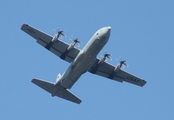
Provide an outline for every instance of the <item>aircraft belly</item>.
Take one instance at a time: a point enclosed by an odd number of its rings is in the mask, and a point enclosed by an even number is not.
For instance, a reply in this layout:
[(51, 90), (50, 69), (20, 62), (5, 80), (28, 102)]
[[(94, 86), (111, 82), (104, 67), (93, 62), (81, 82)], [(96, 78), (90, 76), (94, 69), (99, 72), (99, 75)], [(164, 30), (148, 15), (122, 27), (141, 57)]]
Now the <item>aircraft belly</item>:
[(106, 40), (100, 39), (100, 40), (92, 38), (91, 39), (87, 44), (81, 52), (80, 50), (80, 52), (71, 64), (68, 69), (64, 74), (62, 79), (61, 86), (63, 86), (65, 88), (70, 89), (73, 85), (79, 78), (82, 74), (89, 70), (89, 69), (93, 64), (95, 62), (96, 58), (97, 55), (106, 43), (107, 42), (101, 42)]
[(62, 86), (66, 88), (70, 89), (73, 85), (79, 78), (79, 77), (89, 69), (94, 62), (95, 60), (93, 57), (92, 59), (88, 56), (87, 58), (85, 54), (84, 54), (80, 56), (79, 57), (76, 61), (72, 63), (66, 72), (65, 72), (63, 81), (61, 83)]

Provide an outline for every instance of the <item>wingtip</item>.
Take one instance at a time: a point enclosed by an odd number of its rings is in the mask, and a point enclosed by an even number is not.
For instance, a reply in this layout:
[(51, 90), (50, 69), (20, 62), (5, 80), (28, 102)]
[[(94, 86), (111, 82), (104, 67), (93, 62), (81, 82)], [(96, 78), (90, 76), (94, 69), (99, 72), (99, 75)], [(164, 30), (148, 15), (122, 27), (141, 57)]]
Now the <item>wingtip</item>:
[(22, 31), (24, 26), (29, 26), (29, 25), (24, 23), (25, 24), (22, 24), (21, 29)]
[(77, 104), (81, 104), (82, 101), (80, 99), (78, 103), (77, 101)]
[(34, 78), (31, 80), (31, 81), (33, 84), (36, 79)]
[(143, 80), (142, 83), (144, 83), (140, 86), (143, 87), (145, 84), (146, 86), (147, 81)]

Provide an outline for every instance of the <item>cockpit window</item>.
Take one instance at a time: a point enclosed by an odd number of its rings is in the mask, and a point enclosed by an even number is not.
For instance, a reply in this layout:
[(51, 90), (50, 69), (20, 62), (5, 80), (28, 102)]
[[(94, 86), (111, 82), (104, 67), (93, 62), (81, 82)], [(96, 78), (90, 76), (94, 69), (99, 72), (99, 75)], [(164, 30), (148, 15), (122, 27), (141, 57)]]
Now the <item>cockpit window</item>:
[(100, 33), (95, 34), (98, 35)]

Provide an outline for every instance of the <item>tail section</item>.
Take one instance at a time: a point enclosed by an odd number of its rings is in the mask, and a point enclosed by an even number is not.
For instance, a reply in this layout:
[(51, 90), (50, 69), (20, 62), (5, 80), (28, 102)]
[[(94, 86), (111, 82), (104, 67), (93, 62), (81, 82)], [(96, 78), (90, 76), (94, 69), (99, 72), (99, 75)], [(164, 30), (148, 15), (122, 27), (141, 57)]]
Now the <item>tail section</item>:
[(64, 99), (68, 100), (75, 103), (80, 104), (81, 102), (81, 100), (66, 89), (61, 86), (55, 86), (54, 83), (49, 82), (41, 80), (34, 78), (32, 81), (32, 82), (43, 89), (52, 94), (52, 96), (57, 96)]

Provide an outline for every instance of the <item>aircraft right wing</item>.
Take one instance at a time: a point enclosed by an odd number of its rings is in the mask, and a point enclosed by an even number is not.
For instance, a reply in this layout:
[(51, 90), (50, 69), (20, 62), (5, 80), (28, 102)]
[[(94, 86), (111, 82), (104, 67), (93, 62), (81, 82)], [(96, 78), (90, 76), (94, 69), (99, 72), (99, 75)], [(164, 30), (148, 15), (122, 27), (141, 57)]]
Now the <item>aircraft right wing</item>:
[(76, 48), (72, 48), (69, 53), (66, 51), (69, 46), (68, 44), (62, 41), (58, 40), (57, 40), (54, 42), (52, 42), (53, 37), (47, 34), (32, 27), (26, 24), (23, 24), (21, 28), (21, 30), (22, 30), (37, 40), (37, 44), (38, 43), (56, 55), (62, 59), (68, 62), (72, 62), (80, 51), (80, 50)]
[(114, 71), (115, 67), (115, 66), (112, 65), (105, 62), (100, 65), (98, 65), (98, 64), (100, 60), (98, 59), (97, 58), (95, 62), (92, 66), (88, 71), (94, 74), (100, 75), (100, 76), (108, 78), (119, 82), (123, 82), (123, 81), (127, 82), (140, 86), (144, 86), (146, 83), (146, 81), (131, 74), (120, 69), (117, 71), (116, 72)]

